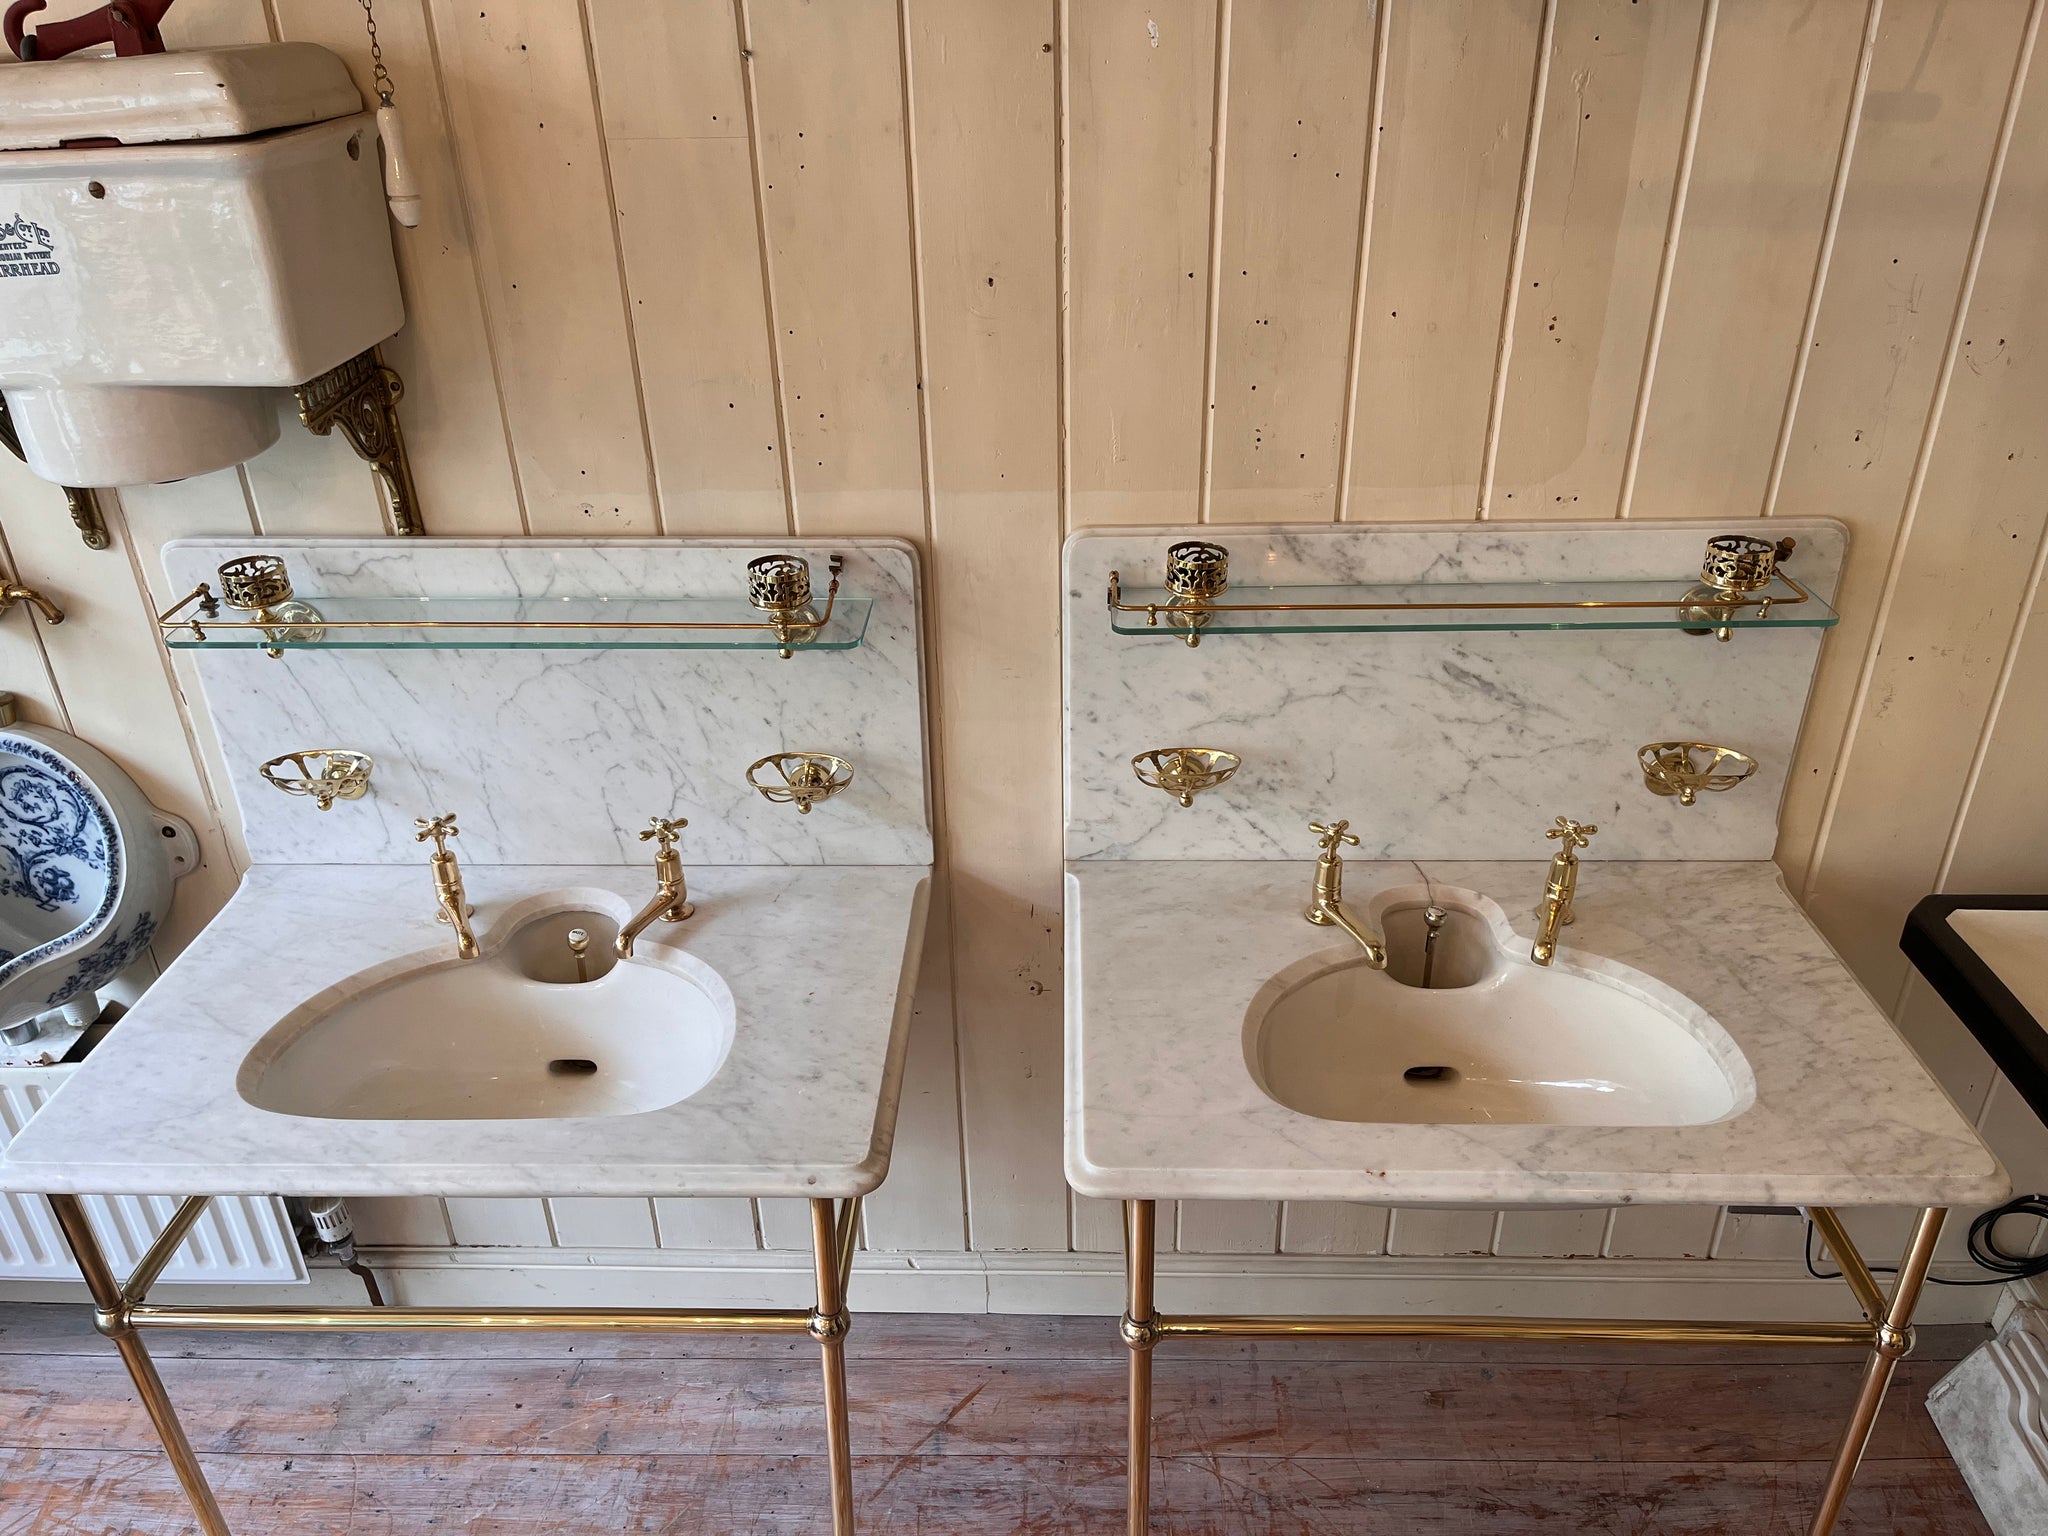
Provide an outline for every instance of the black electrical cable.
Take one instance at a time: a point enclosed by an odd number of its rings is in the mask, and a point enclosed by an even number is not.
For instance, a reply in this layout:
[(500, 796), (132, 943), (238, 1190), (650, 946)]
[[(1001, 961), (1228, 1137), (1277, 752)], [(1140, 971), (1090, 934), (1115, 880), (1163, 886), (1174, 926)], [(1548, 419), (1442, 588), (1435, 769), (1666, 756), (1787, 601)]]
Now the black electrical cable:
[[(2008, 1252), (1997, 1245), (1995, 1231), (1998, 1222), (2006, 1217), (2026, 1215), (2048, 1219), (2048, 1196), (2036, 1194), (2016, 1198), (2003, 1205), (1982, 1213), (1971, 1222), (1967, 1243), (1969, 1257), (1978, 1267), (1990, 1272), (1991, 1278), (1965, 1280), (1947, 1279), (1929, 1274), (1928, 1283), (1955, 1286), (1999, 1285), (2048, 1274), (2048, 1253), (2031, 1255)], [(1808, 1273), (1816, 1279), (1842, 1279), (1841, 1272), (1825, 1273), (1817, 1267), (1814, 1254), (1815, 1227), (1809, 1219), (1806, 1230), (1805, 1261)], [(1896, 1266), (1869, 1265), (1872, 1274), (1896, 1274)]]

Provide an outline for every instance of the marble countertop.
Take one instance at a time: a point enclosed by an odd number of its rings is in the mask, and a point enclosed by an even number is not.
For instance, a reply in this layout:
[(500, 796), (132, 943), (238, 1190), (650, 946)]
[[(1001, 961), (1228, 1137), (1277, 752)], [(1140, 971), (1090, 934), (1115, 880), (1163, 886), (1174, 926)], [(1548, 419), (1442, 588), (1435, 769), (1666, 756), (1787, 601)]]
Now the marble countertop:
[[(799, 866), (690, 868), (695, 917), (678, 926), (656, 923), (639, 939), (643, 954), (673, 944), (721, 975), (735, 999), (731, 1050), (711, 1082), (683, 1102), (645, 1113), (560, 1119), (423, 1121), (308, 1118), (259, 1110), (239, 1094), (236, 1077), (251, 1049), (283, 1018), (330, 991), (336, 1004), (369, 987), (361, 972), (455, 955), (451, 930), (435, 923), (431, 877), (423, 858), (416, 866), (257, 866), (231, 901), (0, 1155), (0, 1190), (99, 1194), (574, 1195), (733, 1195), (843, 1197), (873, 1191), (888, 1170), (926, 901), (927, 866)], [(622, 921), (654, 893), (646, 867), (474, 866), (464, 869), (477, 937), (486, 957), (521, 923), (550, 911), (588, 908)]]
[[(1275, 973), (1303, 961), (1356, 955), (1351, 939), (1303, 920), (1313, 859), (1283, 861), (1070, 862), (1067, 877), (1066, 1169), (1077, 1191), (1102, 1198), (1328, 1199), (1388, 1204), (1582, 1205), (1646, 1203), (1984, 1206), (2010, 1195), (2006, 1172), (1791, 898), (1774, 864), (1586, 861), (1556, 965), (1596, 974), (1618, 961), (1681, 993), (1733, 1037), (1754, 1076), (1754, 1098), (1723, 1121), (1693, 1126), (1391, 1125), (1322, 1120), (1289, 1110), (1263, 1093), (1247, 1066), (1243, 1029), (1254, 997)], [(1346, 862), (1345, 906), (1362, 916), (1377, 892), (1418, 883), (1464, 887), (1498, 903), (1494, 935), (1526, 960), (1545, 862)]]

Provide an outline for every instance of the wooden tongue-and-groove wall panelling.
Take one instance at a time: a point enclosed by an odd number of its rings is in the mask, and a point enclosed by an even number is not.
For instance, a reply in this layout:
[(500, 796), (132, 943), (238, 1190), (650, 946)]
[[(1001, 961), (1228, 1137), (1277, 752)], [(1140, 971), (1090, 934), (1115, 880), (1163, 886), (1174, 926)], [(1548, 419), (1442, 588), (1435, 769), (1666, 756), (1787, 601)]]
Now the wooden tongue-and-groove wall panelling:
[[(2008, 1160), (2022, 1188), (2048, 1183), (2048, 1140), (1895, 950), (1904, 910), (1928, 889), (2048, 889), (2048, 821), (2033, 776), (2048, 747), (2048, 456), (2048, 90), (2035, 67), (2042, 0), (1035, 0), (377, 0), (377, 20), (426, 203), (421, 226), (397, 233), (409, 324), (386, 350), (407, 381), (406, 426), (430, 531), (446, 535), (901, 533), (926, 552), (942, 867), (894, 1173), (866, 1216), (868, 1246), (912, 1253), (1115, 1250), (1115, 1210), (1068, 1196), (1062, 1168), (1057, 546), (1074, 527), (1194, 521), (1836, 516), (1855, 536), (1785, 809), (1778, 859), (1793, 890)], [(84, 551), (55, 491), (0, 461), (0, 536), (9, 568), (62, 596), (73, 623), (0, 623), (0, 676), (26, 713), (95, 740), (201, 831), (206, 853), (150, 963), (165, 964), (229, 893), (245, 857), (221, 814), (217, 747), (189, 702), (193, 677), (153, 634), (161, 542), (187, 533), (375, 533), (382, 517), (367, 473), (343, 445), (288, 427), (279, 446), (239, 470), (109, 496), (114, 550)], [(1763, 1260), (1796, 1269), (1797, 1220), (1699, 1209), (1492, 1214), (1229, 1202), (1181, 1207), (1161, 1242), (1193, 1253)], [(770, 1201), (366, 1202), (365, 1236), (391, 1245), (715, 1250), (803, 1247), (802, 1213)], [(182, 0), (164, 26), (174, 46), (307, 38), (335, 49), (370, 83), (362, 13), (335, 0)], [(1880, 1252), (1899, 1224), (1878, 1214), (1860, 1224)]]

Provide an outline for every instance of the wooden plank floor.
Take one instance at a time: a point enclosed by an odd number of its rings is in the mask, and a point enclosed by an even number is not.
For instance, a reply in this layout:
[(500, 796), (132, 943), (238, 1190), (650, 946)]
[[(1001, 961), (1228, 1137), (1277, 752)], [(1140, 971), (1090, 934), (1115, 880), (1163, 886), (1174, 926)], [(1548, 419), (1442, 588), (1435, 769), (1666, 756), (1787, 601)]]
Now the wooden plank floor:
[[(1174, 1342), (1156, 1356), (1155, 1531), (1181, 1536), (1366, 1533), (1799, 1536), (1860, 1373), (1860, 1357), (1834, 1352), (1335, 1341)], [(398, 1536), (439, 1530), (505, 1536), (563, 1532), (790, 1533), (827, 1531), (816, 1352), (807, 1339), (658, 1336), (155, 1334), (150, 1345), (237, 1536)], [(966, 1535), (1121, 1531), (1123, 1354), (1108, 1319), (864, 1316), (849, 1340), (856, 1484), (864, 1531)], [(174, 1536), (194, 1526), (119, 1363), (79, 1307), (0, 1304), (0, 1536)], [(1984, 1536), (1987, 1531), (1922, 1407), (1927, 1388), (1984, 1335), (1975, 1328), (1929, 1328), (1899, 1377), (1840, 1531), (1846, 1536)]]

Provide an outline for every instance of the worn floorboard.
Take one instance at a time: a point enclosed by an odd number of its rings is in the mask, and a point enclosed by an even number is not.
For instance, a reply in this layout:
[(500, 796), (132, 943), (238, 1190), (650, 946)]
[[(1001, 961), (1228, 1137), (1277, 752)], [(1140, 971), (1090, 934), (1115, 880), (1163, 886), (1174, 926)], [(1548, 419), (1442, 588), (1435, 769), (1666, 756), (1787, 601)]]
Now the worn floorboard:
[[(1436, 1536), (1514, 1536), (1545, 1531), (1643, 1536), (1793, 1536), (1803, 1530), (1861, 1365), (1855, 1355), (1349, 1341), (1164, 1345), (1157, 1359), (1156, 1531), (1221, 1536), (1420, 1532)], [(237, 1536), (277, 1532), (388, 1536), (442, 1530), (497, 1536), (580, 1531), (796, 1534), (826, 1529), (818, 1375), (807, 1341), (691, 1336), (160, 1335), (150, 1341)], [(912, 1533), (1113, 1532), (1122, 1528), (1122, 1361), (1100, 1319), (868, 1317), (858, 1318), (849, 1358), (863, 1530)], [(0, 1536), (182, 1536), (195, 1528), (115, 1357), (74, 1307), (0, 1306)], [(1901, 1374), (1841, 1530), (1845, 1536), (1985, 1536), (1986, 1530), (1923, 1411), (1925, 1390), (1983, 1331), (1931, 1328)]]

